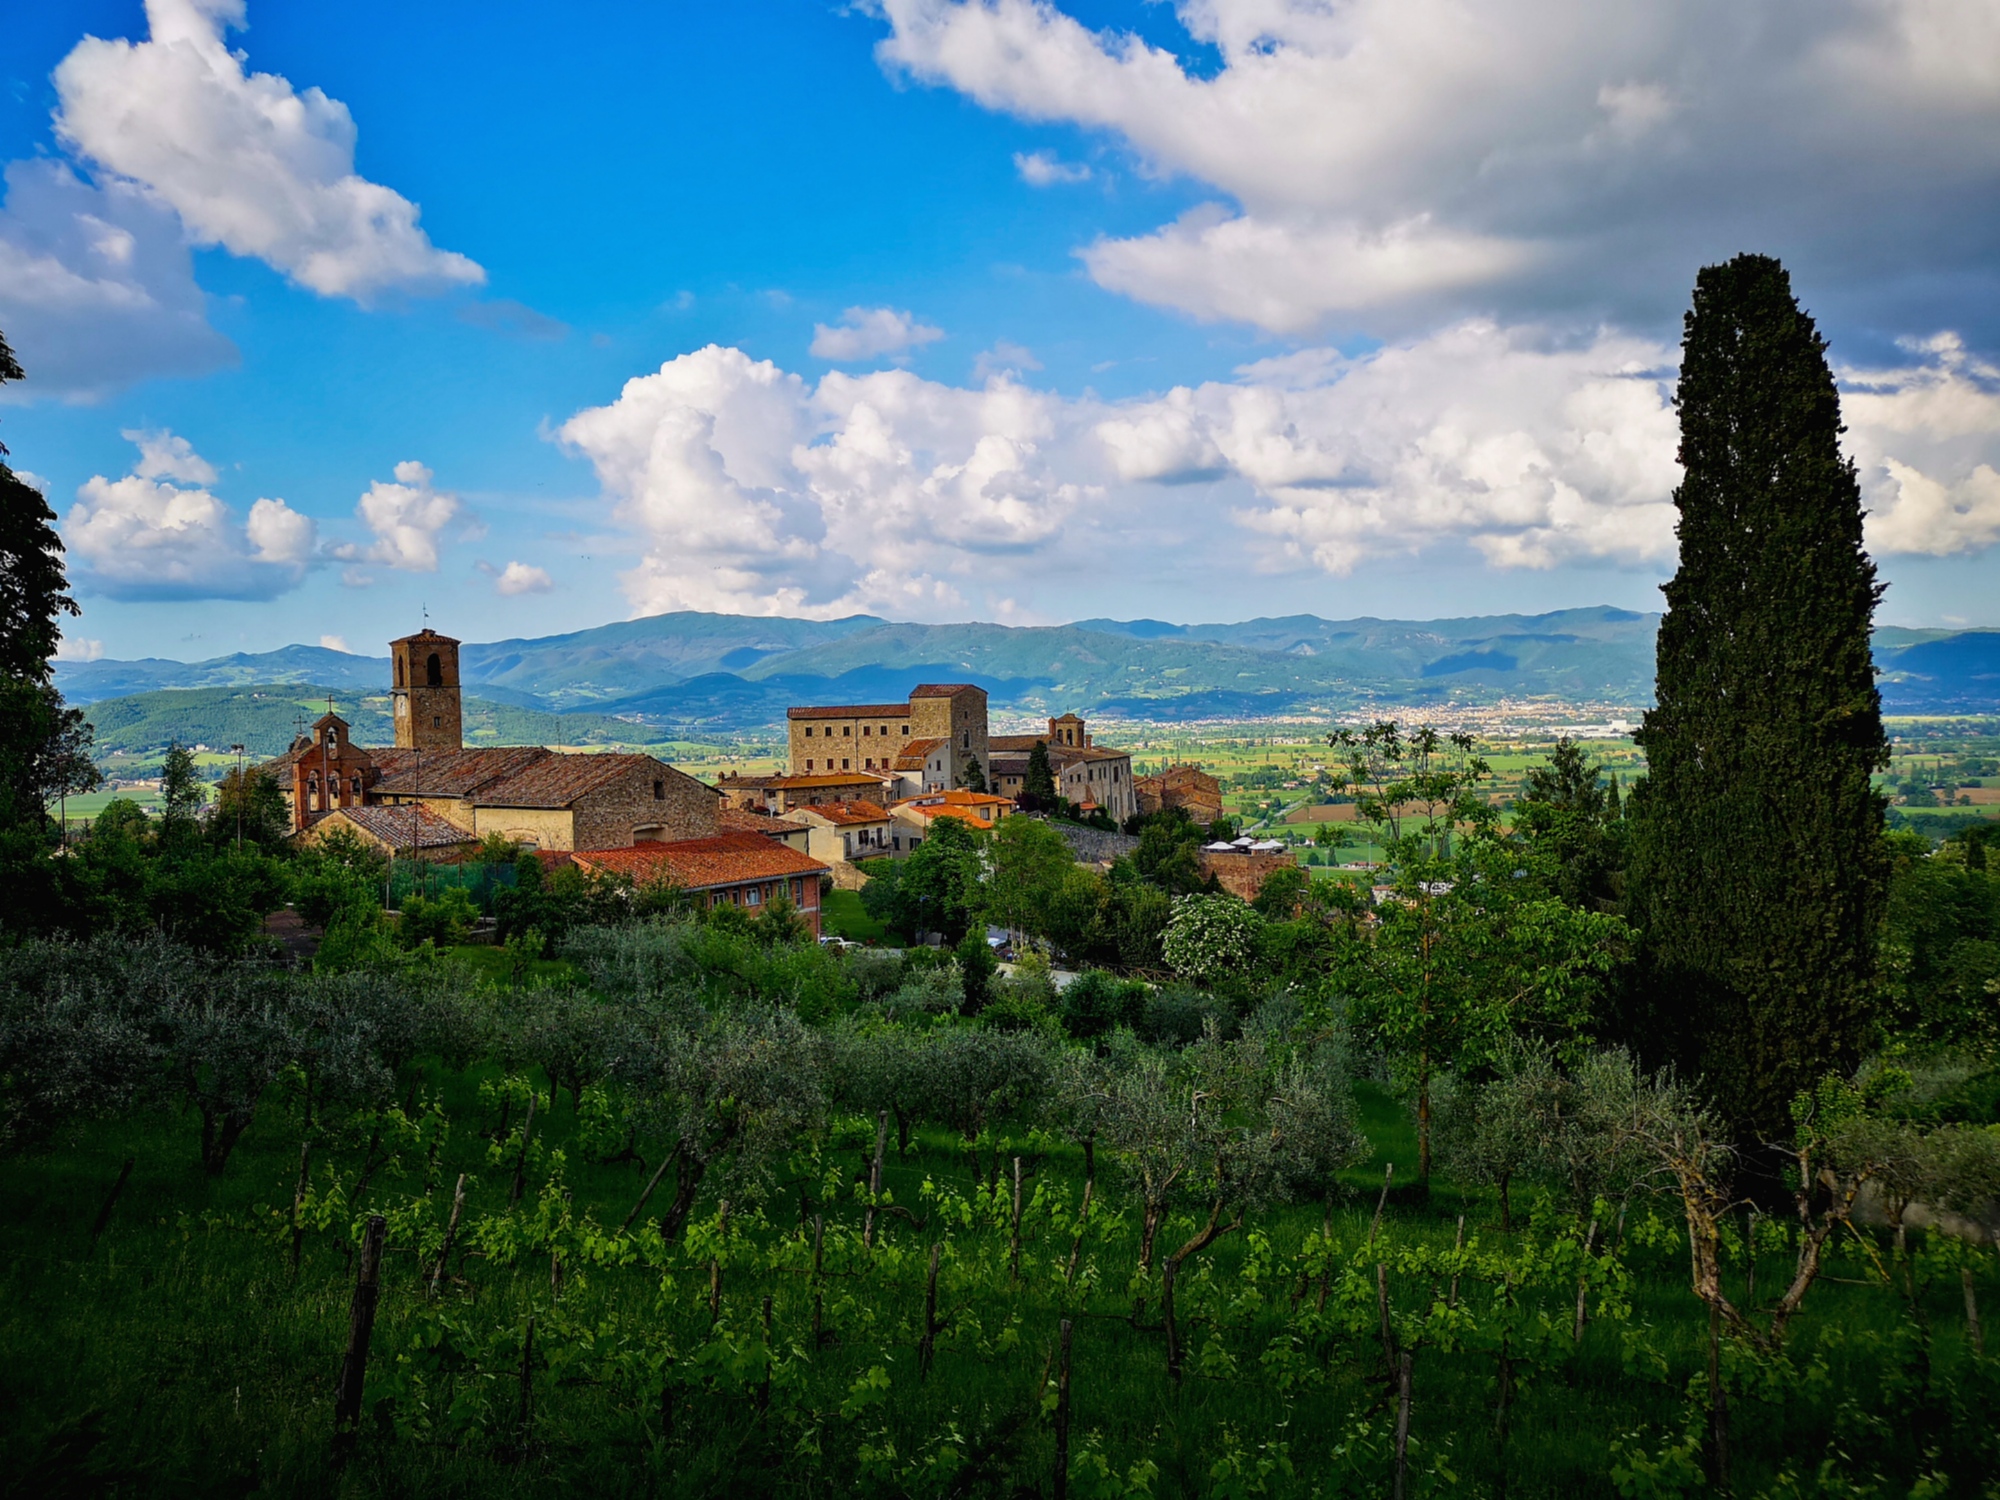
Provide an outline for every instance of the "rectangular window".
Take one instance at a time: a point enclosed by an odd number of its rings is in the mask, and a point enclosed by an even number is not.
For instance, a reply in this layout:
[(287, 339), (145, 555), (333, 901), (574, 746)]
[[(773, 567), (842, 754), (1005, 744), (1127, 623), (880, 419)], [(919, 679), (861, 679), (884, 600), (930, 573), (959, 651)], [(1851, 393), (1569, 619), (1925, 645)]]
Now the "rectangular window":
[(841, 765), (841, 769), (845, 770), (850, 769), (850, 759), (843, 758)]
[(868, 737), (871, 733), (871, 728), (867, 725), (863, 725), (861, 728), (861, 733), (863, 737)]
[(808, 758), (805, 762), (805, 769), (809, 772), (813, 770), (814, 766), (814, 762), (812, 758)]
[(761, 900), (759, 889), (753, 887), (744, 891), (744, 904), (748, 906), (758, 906)]
[(655, 800), (665, 800), (665, 783), (663, 779), (654, 779), (653, 784), (653, 795)]
[(842, 733), (843, 737), (851, 736), (851, 726), (843, 725), (842, 728)]
[(804, 727), (804, 737), (809, 738), (813, 736), (813, 730), (811, 726)]
[(909, 733), (909, 726), (906, 724), (902, 726), (901, 733), (906, 737)]

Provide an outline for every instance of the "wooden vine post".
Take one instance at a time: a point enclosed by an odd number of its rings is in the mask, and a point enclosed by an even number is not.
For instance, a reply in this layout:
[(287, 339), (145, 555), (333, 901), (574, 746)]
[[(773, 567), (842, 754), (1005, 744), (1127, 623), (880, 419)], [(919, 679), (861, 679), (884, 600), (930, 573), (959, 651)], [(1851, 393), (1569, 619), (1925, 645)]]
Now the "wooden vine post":
[(517, 1158), (510, 1196), (510, 1204), (518, 1204), (523, 1196), (526, 1163), (534, 1121), (537, 1095), (530, 1084), (521, 1145)]
[(448, 1258), (454, 1245), (464, 1205), (467, 1174), (461, 1173), (458, 1177), (453, 1196), (453, 1201), (444, 1236), (430, 1279), (432, 1295), (436, 1294), (446, 1269)]
[(1394, 1163), (1390, 1162), (1385, 1165), (1384, 1182), (1371, 1225), (1367, 1244), (1372, 1247), (1377, 1237), (1393, 1179)]
[(868, 1186), (869, 1201), (864, 1220), (864, 1246), (871, 1251), (874, 1247), (877, 1205), (881, 1192), (888, 1123), (888, 1111), (878, 1111), (878, 1129), (874, 1153), (871, 1163)]
[(723, 1256), (726, 1251), (730, 1205), (729, 1199), (722, 1199), (719, 1204), (718, 1225), (718, 1243), (716, 1253), (711, 1259), (709, 1309), (712, 1324), (719, 1320), (722, 1299), (723, 1277)]
[(1067, 1474), (1069, 1458), (1070, 1426), (1072, 1323), (1063, 1319), (1059, 1326), (1059, 1349), (1057, 1379), (1057, 1398), (1054, 1419), (1055, 1453), (1052, 1489), (1054, 1500), (1067, 1500), (1068, 1491)]
[(92, 1250), (109, 1226), (115, 1208), (135, 1168), (137, 1158), (128, 1155), (124, 1160), (118, 1175), (103, 1204), (93, 1224), (90, 1237), (90, 1245)]
[(1411, 1402), (1413, 1353), (1407, 1349), (1400, 1354), (1397, 1376), (1398, 1401), (1394, 1451), (1395, 1461), (1393, 1488), (1393, 1500), (1404, 1500), (1407, 1482), (1407, 1455)]
[(930, 1248), (924, 1305), (923, 1330), (919, 1343), (918, 1356), (920, 1378), (927, 1378), (933, 1362), (937, 1327), (937, 1287), (940, 1247), (935, 1241)]
[(379, 1294), (379, 1278), (387, 1218), (377, 1213), (368, 1218), (364, 1232), (357, 1282), (351, 1301), (349, 1335), (337, 1385), (335, 1413), (335, 1448), (343, 1454), (351, 1446), (361, 1414), (368, 1351)]
[(293, 1276), (297, 1276), (300, 1268), (305, 1231), (301, 1220), (306, 1192), (309, 1186), (309, 1173), (311, 1150), (311, 1140), (302, 1141), (299, 1170), (291, 1211), (289, 1227), (291, 1236), (290, 1265)]
[(823, 1248), (824, 1226), (823, 1215), (815, 1213), (814, 1220), (813, 1260), (812, 1276), (813, 1304), (811, 1334), (812, 1347), (816, 1354), (822, 1344), (824, 1315)]
[(1573, 1332), (1573, 1343), (1580, 1342), (1586, 1322), (1589, 1260), (1593, 1252), (1598, 1232), (1598, 1222), (1594, 1217), (1590, 1222), (1588, 1233), (1584, 1245), (1584, 1266), (1579, 1275), (1577, 1288)]
[(1023, 1178), (1021, 1157), (1016, 1156), (1012, 1158), (1013, 1178), (1013, 1189), (1010, 1246), (1010, 1281), (1018, 1283), (1019, 1278), (1021, 1243), (1021, 1226), (1023, 1207)]

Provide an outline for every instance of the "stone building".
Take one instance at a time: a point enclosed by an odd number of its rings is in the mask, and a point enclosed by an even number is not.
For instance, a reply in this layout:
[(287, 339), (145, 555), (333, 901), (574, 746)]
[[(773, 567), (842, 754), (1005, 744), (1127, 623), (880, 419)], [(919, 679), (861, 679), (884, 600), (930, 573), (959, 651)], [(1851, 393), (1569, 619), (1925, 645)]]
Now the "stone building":
[(1203, 873), (1213, 877), (1224, 890), (1246, 901), (1254, 901), (1270, 873), (1279, 868), (1297, 866), (1296, 856), (1281, 842), (1241, 838), (1231, 843), (1210, 844), (1201, 850), (1199, 860)]
[[(464, 748), (457, 642), (428, 629), (392, 643), (392, 690), (397, 746), (371, 749), (354, 745), (347, 721), (329, 711), (285, 753), (264, 766), (288, 798), (296, 837), (308, 843), (336, 826), (350, 826), (371, 840), (400, 850), (445, 849), (452, 841), (420, 816), (406, 824), (414, 830), (406, 839), (402, 815), (373, 816), (372, 809), (417, 809), (473, 842), (495, 835), (540, 850), (561, 851), (710, 837), (718, 833), (719, 792), (660, 760), (639, 754), (568, 754), (537, 746)], [(366, 809), (372, 815), (321, 826), (331, 814)]]
[(906, 703), (793, 707), (788, 710), (788, 769), (792, 776), (875, 771), (887, 774), (915, 740), (945, 741), (952, 768), (950, 786), (962, 786), (966, 761), (976, 760), (983, 778), (990, 778), (986, 692), (972, 684), (924, 684), (913, 689)]
[(1049, 720), (1047, 735), (992, 736), (990, 790), (1018, 801), (1023, 792), (1029, 758), (1036, 742), (1045, 742), (1058, 795), (1083, 809), (1100, 808), (1121, 824), (1139, 810), (1129, 753), (1096, 746), (1082, 717), (1071, 713)]
[(1135, 780), (1134, 787), (1139, 812), (1149, 815), (1170, 806), (1184, 809), (1196, 823), (1206, 825), (1214, 822), (1224, 814), (1219, 780), (1196, 765), (1182, 764)]

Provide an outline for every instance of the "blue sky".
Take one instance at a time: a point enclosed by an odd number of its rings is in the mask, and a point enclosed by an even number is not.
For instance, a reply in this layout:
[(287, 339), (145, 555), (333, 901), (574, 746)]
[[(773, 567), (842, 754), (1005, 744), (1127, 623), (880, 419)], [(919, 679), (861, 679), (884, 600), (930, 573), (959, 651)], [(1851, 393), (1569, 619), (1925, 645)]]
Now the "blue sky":
[(156, 2), (10, 7), (0, 106), (0, 321), (31, 377), (0, 404), (0, 435), (62, 513), (84, 608), (70, 651), (196, 657), (329, 637), (372, 652), (428, 605), (434, 622), (471, 639), (542, 634), (670, 608), (1046, 622), (1110, 613), (1197, 621), (1299, 611), (1417, 617), (1605, 602), (1650, 609), (1672, 561), (1672, 346), (1695, 267), (1744, 247), (1782, 254), (1833, 344), (1894, 622), (2000, 624), (2000, 390), (1993, 276), (2000, 103), (1990, 8), (1964, 0), (1705, 7), (1645, 21), (1551, 0), (1497, 0), (1471, 28), (1439, 3), (950, 4), (950, 0), (549, 8)]

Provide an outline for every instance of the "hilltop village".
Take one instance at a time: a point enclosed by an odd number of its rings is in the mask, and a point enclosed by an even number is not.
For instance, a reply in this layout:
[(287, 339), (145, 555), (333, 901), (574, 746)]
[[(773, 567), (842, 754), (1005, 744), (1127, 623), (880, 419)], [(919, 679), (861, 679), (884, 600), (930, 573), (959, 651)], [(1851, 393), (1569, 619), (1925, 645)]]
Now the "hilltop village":
[[(984, 833), (1015, 812), (1058, 813), (1089, 842), (1089, 857), (1108, 859), (1128, 837), (1117, 831), (1165, 808), (1181, 808), (1204, 826), (1222, 815), (1219, 783), (1199, 767), (1183, 765), (1135, 778), (1130, 753), (1096, 744), (1085, 720), (1072, 712), (1049, 720), (1046, 734), (993, 735), (985, 690), (967, 683), (919, 684), (902, 703), (794, 706), (787, 711), (788, 763), (778, 775), (723, 775), (713, 787), (650, 754), (569, 752), (541, 746), (465, 747), (458, 641), (428, 628), (390, 643), (394, 745), (372, 748), (355, 744), (348, 721), (329, 710), (264, 768), (284, 795), (295, 843), (310, 845), (339, 831), (393, 856), (445, 863), (467, 860), (495, 840), (531, 851), (544, 863), (679, 887), (700, 902), (757, 908), (783, 898), (819, 933), (822, 890), (866, 883), (856, 861), (909, 855), (941, 819), (957, 819)], [(1253, 897), (1269, 869), (1294, 861), (1280, 846), (1242, 842), (1205, 849), (1203, 862), (1224, 888)]]

